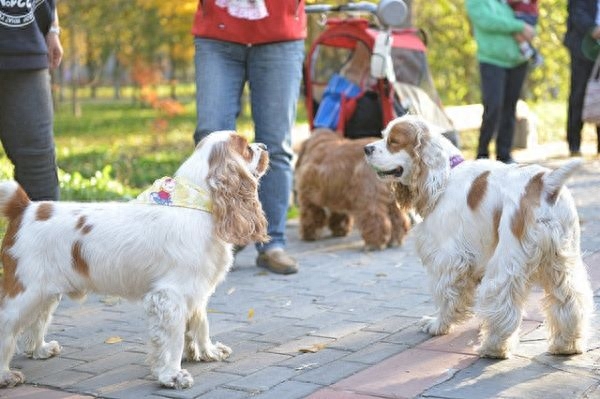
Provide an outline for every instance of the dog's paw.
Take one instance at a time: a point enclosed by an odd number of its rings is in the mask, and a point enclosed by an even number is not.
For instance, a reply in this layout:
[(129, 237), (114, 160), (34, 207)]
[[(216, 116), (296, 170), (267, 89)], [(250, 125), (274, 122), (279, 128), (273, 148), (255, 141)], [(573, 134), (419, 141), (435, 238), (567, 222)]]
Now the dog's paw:
[(437, 317), (424, 316), (419, 323), (421, 331), (436, 336), (441, 335), (445, 335), (449, 333), (451, 329), (451, 325), (442, 324)]
[(23, 374), (19, 371), (12, 370), (8, 370), (0, 373), (0, 387), (2, 388), (9, 387), (13, 387), (17, 385), (21, 384), (25, 382), (25, 378)]
[(181, 369), (174, 372), (166, 372), (160, 375), (158, 379), (163, 386), (180, 390), (190, 388), (194, 382), (193, 378), (189, 372), (185, 369)]
[(57, 341), (51, 341), (49, 342), (44, 342), (40, 347), (33, 351), (27, 353), (27, 356), (34, 359), (46, 359), (60, 354), (62, 348)]
[(190, 373), (185, 369), (177, 370), (166, 371), (158, 376), (158, 381), (164, 386), (168, 388), (179, 389), (185, 389), (191, 387), (194, 383), (194, 379)]
[(211, 344), (201, 350), (199, 356), (199, 360), (204, 361), (220, 361), (228, 358), (232, 352), (231, 348), (219, 342), (214, 343), (216, 344)]
[(495, 348), (483, 345), (476, 349), (479, 356), (483, 358), (502, 359), (506, 359), (510, 357), (510, 353), (507, 349), (501, 348)]
[(394, 248), (398, 247), (402, 245), (402, 240), (397, 240), (393, 239), (395, 240), (390, 240), (387, 244), (387, 248)]
[(302, 240), (305, 241), (309, 241), (309, 242), (318, 240), (321, 236), (323, 231), (319, 230), (307, 229), (301, 229), (300, 235)]
[(548, 352), (553, 355), (572, 355), (584, 353), (586, 350), (583, 340), (575, 340), (571, 341), (561, 340), (555, 340), (551, 341)]

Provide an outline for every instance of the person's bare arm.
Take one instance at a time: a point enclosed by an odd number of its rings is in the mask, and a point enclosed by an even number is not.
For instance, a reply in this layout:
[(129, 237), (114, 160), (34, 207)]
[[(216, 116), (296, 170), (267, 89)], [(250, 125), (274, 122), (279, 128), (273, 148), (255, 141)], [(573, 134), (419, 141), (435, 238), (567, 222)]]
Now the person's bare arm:
[(48, 50), (49, 65), (50, 69), (54, 69), (58, 67), (62, 59), (63, 53), (63, 49), (60, 40), (60, 31), (58, 14), (55, 8), (54, 19), (48, 33), (46, 35), (46, 39)]

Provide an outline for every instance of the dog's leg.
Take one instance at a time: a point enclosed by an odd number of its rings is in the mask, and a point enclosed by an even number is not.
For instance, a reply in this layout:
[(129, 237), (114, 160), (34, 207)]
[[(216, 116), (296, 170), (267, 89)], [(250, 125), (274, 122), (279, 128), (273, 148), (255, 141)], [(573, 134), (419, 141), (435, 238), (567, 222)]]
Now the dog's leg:
[(157, 376), (158, 380), (162, 385), (178, 389), (188, 388), (193, 385), (193, 379), (187, 370), (181, 368), (181, 364), (184, 340), (186, 317), (186, 301), (176, 292), (167, 289), (149, 292), (144, 299), (144, 306), (148, 316), (150, 329), (150, 342), (151, 346), (149, 360), (153, 374)]
[(381, 250), (386, 248), (392, 235), (392, 223), (388, 217), (387, 210), (380, 206), (373, 209), (367, 209), (356, 215), (356, 222), (365, 243), (365, 250)]
[(0, 307), (0, 387), (11, 387), (23, 383), (25, 380), (24, 375), (19, 371), (9, 369), (10, 362), (15, 352), (17, 341), (17, 337), (24, 327), (31, 324), (41, 308), (43, 308), (38, 287), (28, 286), (24, 291), (13, 297), (3, 296)]
[(229, 357), (232, 351), (229, 347), (219, 342), (213, 344), (210, 339), (209, 330), (209, 325), (206, 310), (206, 304), (201, 304), (192, 314), (187, 324), (186, 341), (186, 354), (187, 360), (194, 361), (218, 361), (223, 360)]
[(22, 383), (26, 380), (24, 376), (20, 371), (9, 369), (10, 360), (11, 360), (14, 354), (16, 346), (16, 320), (9, 320), (10, 316), (8, 310), (4, 307), (0, 307), (0, 387), (12, 387)]
[(472, 269), (465, 259), (456, 256), (452, 257), (444, 256), (440, 253), (430, 256), (431, 261), (435, 260), (436, 264), (425, 264), (429, 274), (433, 299), (437, 309), (435, 317), (423, 317), (421, 324), (422, 331), (434, 335), (443, 335), (449, 333), (454, 325), (462, 322), (472, 315), (472, 310), (477, 283), (477, 277), (473, 275)]
[(591, 288), (585, 267), (579, 255), (568, 260), (558, 259), (552, 264), (542, 265), (542, 284), (545, 291), (544, 308), (547, 319), (550, 340), (549, 345), (549, 352), (553, 354), (562, 355), (576, 354), (585, 352), (590, 321), (593, 310), (593, 292)]
[(319, 238), (322, 230), (327, 225), (327, 215), (324, 209), (308, 202), (305, 200), (300, 202), (300, 235), (303, 240), (308, 241), (313, 241)]
[(519, 339), (518, 332), (521, 322), (526, 298), (529, 293), (531, 284), (525, 272), (525, 257), (517, 253), (513, 246), (509, 249), (499, 247), (486, 268), (486, 274), (482, 280), (478, 300), (478, 314), (482, 320), (480, 331), (481, 344), (477, 351), (481, 357), (499, 358), (503, 359), (509, 357), (512, 350), (517, 344)]
[(337, 237), (342, 237), (347, 236), (352, 229), (353, 225), (353, 219), (350, 215), (343, 213), (332, 212), (329, 217), (328, 226), (332, 233), (332, 236)]
[(22, 341), (24, 345), (24, 352), (30, 357), (34, 359), (45, 359), (60, 354), (61, 348), (57, 341), (44, 342), (44, 339), (47, 328), (52, 318), (52, 315), (59, 303), (61, 296), (57, 294), (49, 297), (45, 300), (41, 302), (41, 307), (39, 316), (33, 322), (24, 332), (22, 337)]

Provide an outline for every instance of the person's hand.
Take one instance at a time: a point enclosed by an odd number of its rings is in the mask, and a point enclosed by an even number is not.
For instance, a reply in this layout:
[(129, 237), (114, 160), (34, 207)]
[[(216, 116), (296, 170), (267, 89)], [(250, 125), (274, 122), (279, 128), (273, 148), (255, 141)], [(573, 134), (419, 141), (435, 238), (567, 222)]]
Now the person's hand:
[(592, 33), (592, 37), (597, 40), (600, 40), (600, 26), (596, 26), (593, 30)]
[(534, 27), (528, 24), (525, 24), (521, 33), (527, 41), (530, 41), (535, 37), (536, 33), (536, 32)]
[(54, 69), (58, 67), (62, 59), (63, 53), (63, 49), (58, 34), (50, 32), (46, 35), (46, 39), (48, 50), (49, 65), (50, 69)]

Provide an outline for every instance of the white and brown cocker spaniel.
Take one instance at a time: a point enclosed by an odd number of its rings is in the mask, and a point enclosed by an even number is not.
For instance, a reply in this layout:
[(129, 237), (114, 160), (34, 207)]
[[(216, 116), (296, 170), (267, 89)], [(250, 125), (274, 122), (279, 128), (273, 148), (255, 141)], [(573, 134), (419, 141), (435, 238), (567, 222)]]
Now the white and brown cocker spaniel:
[(367, 250), (378, 250), (401, 244), (411, 225), (407, 212), (399, 206), (392, 191), (392, 183), (381, 181), (373, 169), (365, 162), (363, 147), (378, 138), (347, 139), (328, 129), (316, 129), (302, 145), (295, 168), (295, 187), (300, 216), (300, 235), (303, 240), (312, 241), (318, 239), (326, 225), (331, 231), (333, 236), (345, 236), (350, 232), (355, 222), (361, 234)]
[(215, 361), (227, 358), (232, 350), (223, 344), (211, 342), (206, 308), (208, 300), (225, 276), (233, 261), (232, 245), (267, 240), (266, 220), (257, 195), (258, 180), (268, 168), (268, 154), (263, 144), (250, 144), (234, 132), (214, 132), (199, 143), (192, 155), (181, 165), (173, 178), (164, 178), (136, 200), (125, 203), (32, 202), (15, 181), (0, 182), (0, 211), (9, 221), (1, 252), (4, 272), (0, 303), (0, 387), (14, 386), (25, 381), (22, 372), (8, 369), (20, 332), (24, 351), (31, 358), (42, 359), (59, 354), (61, 348), (56, 341), (45, 342), (44, 337), (53, 312), (64, 294), (79, 298), (90, 292), (115, 295), (134, 300), (142, 300), (150, 325), (150, 363), (152, 371), (162, 385), (179, 389), (192, 386), (193, 378), (181, 365), (182, 356), (191, 361)]
[(441, 135), (436, 127), (415, 116), (405, 116), (392, 121), (385, 129), (383, 140), (365, 146), (366, 159), (384, 180), (396, 182), (398, 199), (406, 205), (412, 205), (424, 219), (415, 229), (417, 250), (430, 277), (430, 286), (437, 309), (435, 317), (422, 319), (422, 329), (433, 335), (447, 334), (453, 326), (471, 316), (473, 307), (481, 320), (481, 344), (478, 351), (481, 356), (506, 359), (518, 341), (518, 332), (526, 299), (533, 284), (541, 286), (545, 293), (544, 306), (549, 334), (549, 353), (565, 355), (586, 351), (586, 340), (593, 311), (593, 296), (586, 269), (581, 257), (579, 220), (572, 194), (563, 184), (582, 165), (580, 160), (571, 161), (553, 171), (538, 165), (509, 165), (487, 160), (465, 161), (459, 150)]

